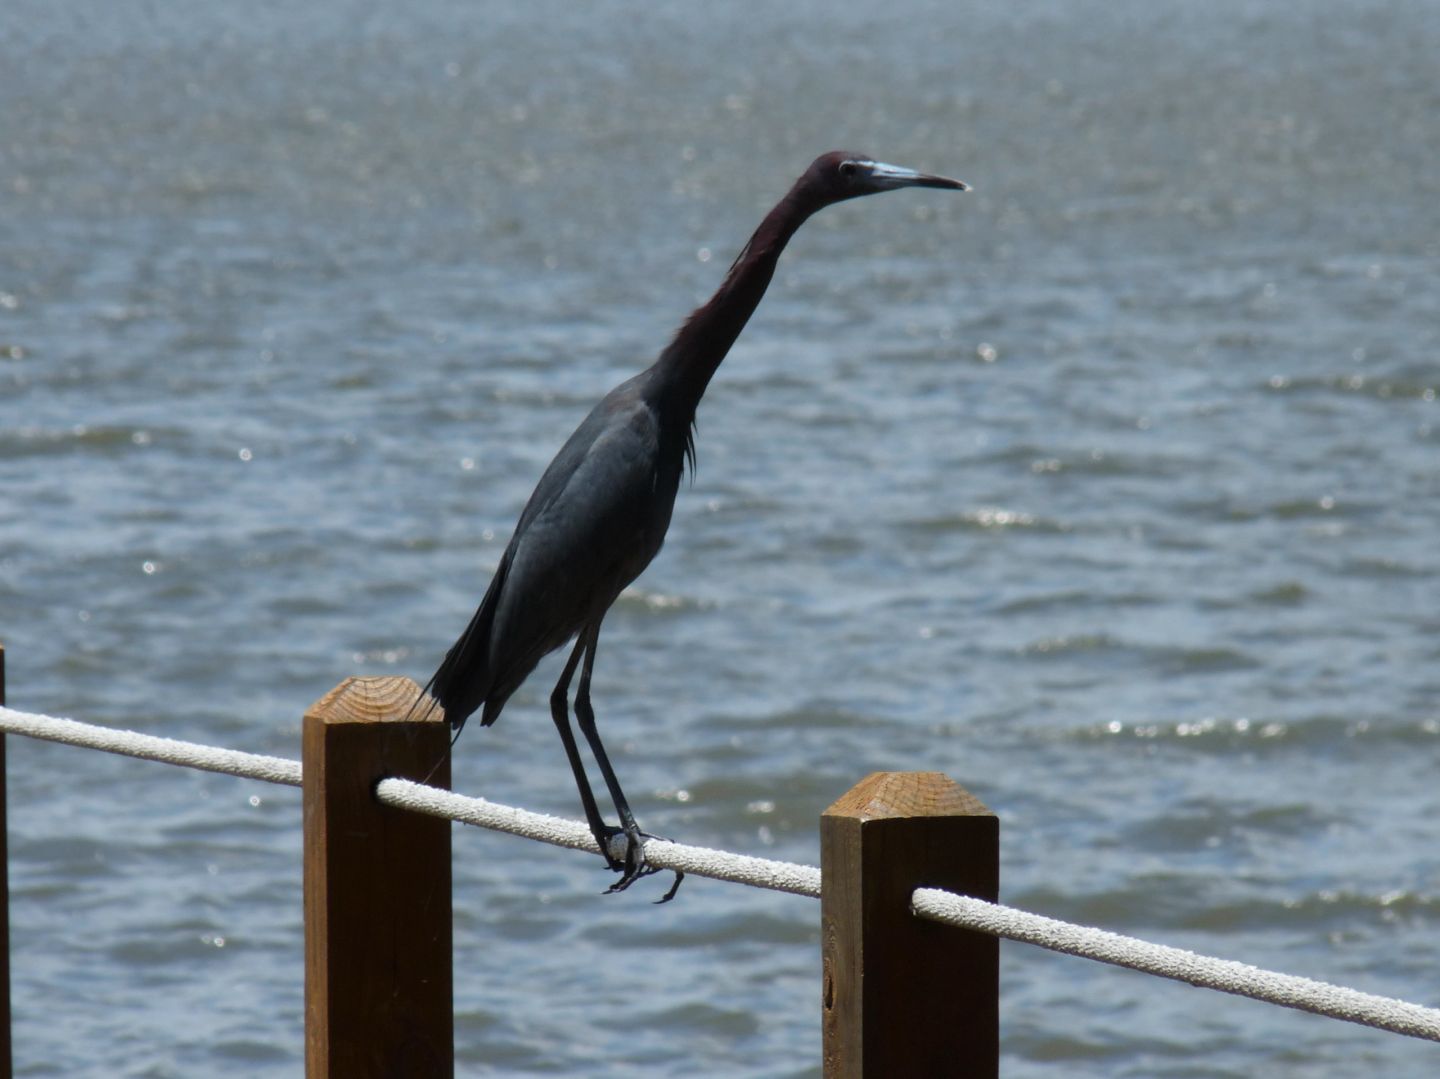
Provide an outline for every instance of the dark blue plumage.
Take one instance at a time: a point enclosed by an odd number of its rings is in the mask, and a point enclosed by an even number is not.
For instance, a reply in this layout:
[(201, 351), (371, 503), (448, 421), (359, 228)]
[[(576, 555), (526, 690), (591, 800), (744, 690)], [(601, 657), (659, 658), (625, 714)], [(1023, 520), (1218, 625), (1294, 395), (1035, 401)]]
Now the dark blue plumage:
[[(611, 868), (623, 873), (611, 890), (620, 890), (651, 870), (644, 862), (640, 833), (598, 735), (589, 699), (589, 683), (601, 620), (620, 592), (643, 571), (662, 547), (686, 460), (693, 462), (693, 425), (696, 408), (711, 378), (763, 296), (789, 238), (812, 213), (835, 202), (905, 186), (965, 189), (963, 183), (880, 163), (862, 154), (832, 152), (817, 159), (756, 229), (711, 300), (694, 312), (652, 366), (615, 388), (598, 403), (554, 457), (528, 501), (480, 607), (427, 686), (457, 731), (482, 706), (481, 725), (493, 724), (506, 703), (545, 655), (579, 638), (551, 698), (552, 714), (574, 773), (589, 825)], [(575, 703), (576, 718), (600, 767), (621, 822), (619, 830), (603, 824), (568, 722), (568, 686), (583, 657)], [(607, 840), (622, 831), (628, 840), (624, 862), (610, 856)]]

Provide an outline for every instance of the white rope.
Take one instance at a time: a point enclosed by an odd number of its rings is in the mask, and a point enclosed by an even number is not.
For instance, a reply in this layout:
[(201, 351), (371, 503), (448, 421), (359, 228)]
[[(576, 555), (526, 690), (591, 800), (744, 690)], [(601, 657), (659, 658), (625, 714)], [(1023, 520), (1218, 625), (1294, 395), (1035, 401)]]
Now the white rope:
[[(916, 889), (911, 903), (918, 916), (1164, 977), (1409, 1036), (1440, 1042), (1440, 1010), (1155, 944), (1093, 928), (1076, 925), (936, 889)], [(0, 731), (177, 765), (295, 786), (301, 784), (301, 764), (295, 761), (107, 728), (0, 707)], [(377, 798), (392, 806), (598, 854), (599, 849), (585, 824), (438, 790), (403, 779), (385, 779), (376, 786)], [(656, 867), (818, 898), (822, 876), (816, 867), (758, 858), (649, 838), (644, 847), (646, 861)], [(611, 853), (623, 857), (623, 836)]]
[(296, 761), (143, 734), (127, 730), (101, 727), (75, 721), (0, 707), (0, 730), (39, 739), (198, 769), (293, 786), (301, 786), (301, 765)]
[(971, 929), (1069, 954), (1287, 1007), (1431, 1041), (1440, 1041), (1440, 1010), (1295, 976), (1281, 974), (1234, 961), (1222, 960), (1089, 927), (1083, 927), (937, 889), (921, 888), (913, 892), (912, 908), (917, 915), (952, 926)]
[[(176, 765), (300, 787), (301, 762), (98, 726), (0, 707), (0, 731)], [(387, 779), (377, 785), (377, 798), (394, 806), (598, 854), (599, 849), (585, 824), (440, 790), (402, 779)], [(656, 867), (818, 898), (821, 876), (817, 868), (686, 845), (651, 837), (645, 844), (646, 861)], [(617, 836), (614, 856), (624, 857), (624, 838)]]
[[(540, 814), (429, 787), (405, 779), (383, 779), (376, 787), (376, 797), (388, 805), (592, 853), (601, 853), (587, 825), (580, 822)], [(643, 843), (645, 862), (658, 868), (818, 898), (820, 894), (820, 870), (815, 867), (742, 855), (651, 837)], [(625, 855), (625, 837), (617, 835), (611, 853), (618, 860)]]

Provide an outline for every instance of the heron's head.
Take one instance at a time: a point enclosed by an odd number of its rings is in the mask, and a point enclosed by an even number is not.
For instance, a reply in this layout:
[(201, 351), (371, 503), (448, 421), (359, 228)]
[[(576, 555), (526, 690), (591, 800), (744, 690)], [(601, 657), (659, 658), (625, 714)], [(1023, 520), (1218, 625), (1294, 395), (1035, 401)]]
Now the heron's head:
[(833, 151), (822, 155), (814, 161), (801, 179), (800, 184), (819, 205), (827, 205), (853, 198), (906, 187), (925, 187), (966, 191), (969, 186), (960, 181), (878, 161), (866, 154), (843, 151)]

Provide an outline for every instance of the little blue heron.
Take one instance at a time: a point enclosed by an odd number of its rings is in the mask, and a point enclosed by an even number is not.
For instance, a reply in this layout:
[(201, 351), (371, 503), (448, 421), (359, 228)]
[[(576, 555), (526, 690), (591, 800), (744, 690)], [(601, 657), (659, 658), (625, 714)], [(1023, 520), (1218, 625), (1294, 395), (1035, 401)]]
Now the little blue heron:
[[(832, 152), (818, 157), (759, 225), (730, 268), (713, 297), (691, 314), (653, 365), (611, 390), (580, 424), (545, 471), (523, 511), (481, 604), (427, 686), (456, 732), (483, 704), (482, 725), (494, 724), (505, 704), (546, 654), (577, 640), (550, 698), (551, 711), (578, 788), (587, 822), (611, 870), (622, 874), (608, 891), (619, 891), (655, 869), (644, 862), (642, 836), (600, 738), (590, 700), (590, 684), (600, 626), (615, 599), (649, 564), (663, 544), (682, 472), (694, 463), (693, 425), (698, 404), (710, 380), (763, 297), (787, 242), (810, 216), (827, 205), (907, 186), (965, 190), (963, 182), (882, 163), (858, 153)], [(601, 817), (571, 728), (567, 707), (569, 686), (577, 668), (581, 671), (573, 711), (602, 774), (621, 823), (610, 828)], [(609, 840), (620, 833), (628, 839), (623, 862), (610, 853)], [(679, 873), (662, 903), (674, 896), (683, 875)]]

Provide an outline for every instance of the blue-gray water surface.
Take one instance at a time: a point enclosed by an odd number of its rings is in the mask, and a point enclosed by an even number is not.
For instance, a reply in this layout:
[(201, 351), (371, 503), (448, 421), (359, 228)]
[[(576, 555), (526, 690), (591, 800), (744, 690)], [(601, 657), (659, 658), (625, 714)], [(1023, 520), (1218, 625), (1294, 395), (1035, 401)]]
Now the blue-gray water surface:
[[(817, 152), (839, 146), (970, 180), (973, 194), (909, 191), (828, 209), (803, 229), (699, 411), (699, 474), (680, 494), (667, 548), (606, 620), (594, 682), (601, 725), (644, 827), (687, 842), (815, 863), (818, 813), (872, 769), (944, 770), (1002, 816), (1004, 901), (1048, 914), (1432, 1005), (1440, 1003), (1440, 301), (1440, 9), (1425, 2), (1002, 3), (564, 4), (6, 0), (0, 20), (0, 621), (12, 706), (294, 758), (304, 709), (350, 673), (429, 675), (479, 599), (527, 494), (555, 449), (600, 393), (649, 362), (682, 316), (711, 290), (761, 214)], [(297, 1076), (303, 1045), (299, 798), (290, 790), (11, 738), (11, 870), (17, 1074), (28, 1076)], [(818, 905), (695, 879), (662, 908), (659, 879), (612, 897), (598, 860), (469, 829), (455, 831), (457, 1049), (461, 1074), (800, 1076), (819, 1073)], [(1430, 1076), (1437, 1047), (1006, 944), (1001, 1015), (1006, 1076)], [(559, 667), (552, 657), (489, 729), (468, 729), (456, 749), (456, 789), (573, 817), (579, 806), (544, 703)]]

